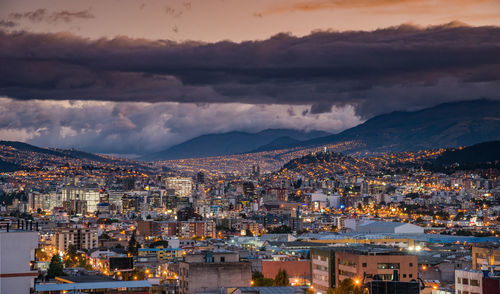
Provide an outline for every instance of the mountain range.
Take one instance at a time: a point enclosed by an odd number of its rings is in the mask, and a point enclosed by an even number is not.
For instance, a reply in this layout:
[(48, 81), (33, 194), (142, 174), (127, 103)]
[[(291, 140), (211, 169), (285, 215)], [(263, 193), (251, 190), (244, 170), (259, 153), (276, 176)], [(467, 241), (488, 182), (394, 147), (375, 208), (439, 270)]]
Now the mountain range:
[(357, 126), (336, 134), (328, 134), (318, 131), (305, 132), (290, 130), (266, 130), (258, 133), (232, 132), (221, 134), (209, 134), (197, 137), (160, 152), (143, 156), (142, 160), (161, 160), (215, 156), (276, 150), (294, 148), (307, 148), (332, 144), (349, 141), (357, 141), (358, 147), (345, 152), (377, 153), (411, 151), (436, 148), (445, 148), (471, 145), (482, 142), (500, 139), (500, 101), (488, 100), (474, 100), (441, 104), (434, 107), (412, 112), (402, 111), (376, 116)]
[(196, 158), (214, 156), (220, 156), (234, 154), (253, 152), (262, 148), (275, 150), (284, 144), (297, 144), (310, 139), (327, 136), (329, 133), (321, 131), (305, 131), (285, 129), (269, 129), (256, 133), (242, 132), (236, 131), (219, 134), (208, 134), (197, 137), (159, 152), (143, 156), (141, 160), (167, 160), (187, 158)]
[(491, 141), (489, 142), (484, 142), (462, 148), (452, 148), (445, 151), (438, 157), (426, 164), (425, 168), (430, 170), (446, 172), (450, 173), (459, 170), (484, 169), (494, 168), (498, 169), (500, 166), (500, 141)]
[[(483, 142), (500, 140), (500, 101), (486, 100), (467, 101), (441, 104), (434, 107), (412, 112), (397, 112), (376, 116), (357, 126), (336, 134), (331, 134), (321, 131), (303, 131), (284, 129), (269, 129), (257, 133), (241, 132), (237, 131), (219, 134), (209, 134), (200, 136), (156, 153), (144, 155), (141, 159), (147, 161), (206, 157), (280, 150), (284, 152), (288, 149), (299, 150), (353, 141), (357, 143), (338, 151), (347, 154), (378, 154), (390, 152), (413, 151), (426, 149), (449, 148), (472, 145)], [(81, 158), (87, 160), (99, 162), (108, 162), (110, 158), (72, 149), (56, 149), (42, 148), (20, 142), (0, 141), (0, 145), (12, 147), (19, 151), (45, 154), (61, 158)], [(5, 157), (0, 159), (0, 166), (5, 170), (16, 170), (23, 167), (16, 161), (6, 161)]]
[(89, 168), (120, 168), (124, 170), (134, 168), (141, 171), (150, 169), (146, 164), (131, 160), (99, 155), (73, 149), (65, 149), (43, 148), (21, 142), (13, 141), (0, 141), (0, 172), (12, 172), (20, 170), (37, 170), (42, 169), (46, 166), (59, 166), (68, 164), (68, 162), (76, 163)]
[(357, 141), (362, 143), (362, 147), (358, 151), (377, 153), (411, 151), (436, 148), (445, 148), (471, 145), (482, 142), (500, 140), (500, 101), (484, 100), (474, 100), (441, 104), (434, 107), (412, 112), (395, 112), (377, 116), (360, 125), (346, 130), (338, 134), (328, 136), (305, 141), (298, 144), (280, 147), (314, 146), (330, 144), (346, 141)]

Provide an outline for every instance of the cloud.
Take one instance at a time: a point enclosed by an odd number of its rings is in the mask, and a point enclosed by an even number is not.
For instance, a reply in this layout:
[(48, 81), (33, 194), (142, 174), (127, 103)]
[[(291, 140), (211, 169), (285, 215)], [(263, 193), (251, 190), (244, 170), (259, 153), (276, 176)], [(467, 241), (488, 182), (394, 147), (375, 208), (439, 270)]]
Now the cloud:
[(0, 28), (12, 28), (18, 26), (19, 24), (13, 21), (5, 20), (0, 20)]
[(29, 101), (0, 98), (0, 139), (21, 140), (37, 145), (67, 148), (73, 147), (92, 152), (137, 154), (158, 151), (196, 136), (208, 133), (217, 133), (237, 130), (254, 132), (269, 128), (291, 128), (305, 130), (321, 130), (337, 132), (360, 123), (360, 119), (354, 115), (353, 107), (335, 108), (329, 113), (302, 116), (294, 114), (307, 110), (309, 106), (268, 105), (264, 106), (239, 103), (205, 104), (165, 102), (155, 103), (121, 102), (33, 100)]
[(226, 41), (216, 43), (156, 41), (123, 37), (92, 40), (65, 33), (53, 34), (35, 34), (26, 32), (0, 33), (0, 57), (3, 65), (0, 69), (0, 95), (20, 99), (91, 100), (133, 102), (232, 103), (255, 104), (314, 105), (309, 113), (316, 114), (330, 110), (329, 106), (354, 105), (357, 114), (364, 118), (396, 110), (418, 109), (444, 102), (482, 98), (500, 99), (500, 27), (471, 27), (455, 22), (441, 26), (421, 27), (406, 25), (367, 32), (357, 31), (347, 32), (319, 31), (303, 37), (280, 34), (266, 40), (237, 43)]
[[(492, 0), (442, 0), (438, 1), (420, 0), (303, 0), (301, 1), (290, 1), (285, 4), (279, 5), (273, 5), (262, 11), (255, 13), (254, 15), (259, 16), (282, 13), (301, 12), (307, 12), (324, 10), (343, 9), (375, 9), (373, 8), (381, 9), (388, 8), (393, 13), (397, 13), (401, 12), (406, 13), (426, 13), (443, 6), (464, 6), (475, 5), (483, 3), (490, 3), (494, 5), (497, 3)], [(410, 7), (413, 9), (408, 9)]]
[(90, 12), (90, 9), (86, 10), (78, 11), (67, 11), (65, 10), (61, 11), (57, 11), (50, 13), (47, 9), (41, 8), (33, 11), (23, 12), (16, 12), (9, 14), (9, 17), (16, 20), (28, 20), (34, 23), (44, 22), (53, 23), (63, 22), (67, 23), (71, 22), (76, 19), (92, 19), (96, 17)]

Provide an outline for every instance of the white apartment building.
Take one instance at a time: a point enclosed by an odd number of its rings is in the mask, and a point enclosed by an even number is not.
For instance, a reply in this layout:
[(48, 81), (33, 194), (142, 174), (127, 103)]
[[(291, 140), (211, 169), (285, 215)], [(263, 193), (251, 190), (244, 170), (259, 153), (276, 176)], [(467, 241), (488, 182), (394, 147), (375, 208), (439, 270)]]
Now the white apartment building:
[(483, 294), (482, 287), (482, 282), (483, 274), (481, 271), (473, 270), (455, 270), (455, 284), (456, 294)]
[(19, 294), (31, 293), (31, 289), (34, 289), (34, 280), (38, 275), (38, 271), (31, 271), (30, 262), (35, 260), (35, 250), (38, 245), (38, 232), (34, 231), (16, 230), (12, 230), (0, 229), (0, 293)]
[(169, 177), (165, 179), (166, 183), (166, 188), (169, 189), (174, 189), (175, 191), (176, 196), (181, 197), (188, 197), (192, 196), (193, 182), (192, 178), (188, 177)]

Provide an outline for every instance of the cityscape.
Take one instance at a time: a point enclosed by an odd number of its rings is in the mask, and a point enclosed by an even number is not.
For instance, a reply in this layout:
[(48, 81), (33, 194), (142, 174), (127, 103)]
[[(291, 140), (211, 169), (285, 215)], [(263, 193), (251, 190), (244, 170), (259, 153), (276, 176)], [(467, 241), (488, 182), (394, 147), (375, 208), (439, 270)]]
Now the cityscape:
[(500, 294), (500, 1), (406, 0), (397, 1), (291, 0), (262, 1), (176, 0), (64, 1), (7, 0), (0, 3), (0, 257), (0, 294), (34, 293), (251, 294)]

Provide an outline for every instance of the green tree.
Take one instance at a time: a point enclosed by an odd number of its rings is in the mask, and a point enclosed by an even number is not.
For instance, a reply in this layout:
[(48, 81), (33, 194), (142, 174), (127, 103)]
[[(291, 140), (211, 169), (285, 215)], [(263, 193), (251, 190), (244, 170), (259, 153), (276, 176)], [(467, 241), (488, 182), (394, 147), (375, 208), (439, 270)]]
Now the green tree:
[(66, 253), (67, 257), (64, 262), (66, 267), (72, 267), (76, 266), (78, 262), (77, 261), (78, 254), (77, 253), (77, 247), (74, 245), (72, 244), (68, 246), (68, 249)]
[(56, 254), (51, 258), (51, 262), (50, 262), (47, 274), (47, 277), (51, 279), (57, 276), (63, 276), (65, 275), (63, 271), (64, 266), (60, 256)]
[(270, 278), (265, 278), (261, 272), (259, 271), (253, 271), (252, 274), (253, 287), (266, 287), (273, 286), (273, 284), (274, 280)]
[(282, 269), (280, 269), (275, 277), (274, 281), (273, 286), (289, 286), (289, 278), (287, 273), (286, 270)]
[(253, 237), (253, 234), (251, 230), (247, 229), (246, 230), (246, 236)]
[(263, 274), (261, 273), (263, 272), (257, 271), (252, 271), (252, 280), (258, 279), (260, 278), (264, 278)]
[(290, 227), (286, 225), (282, 225), (282, 226), (274, 228), (270, 228), (267, 230), (269, 234), (288, 234), (292, 233), (292, 231)]
[(78, 267), (80, 267), (84, 268), (88, 270), (92, 270), (92, 266), (89, 264), (88, 263), (86, 257), (82, 255), (79, 259), (78, 262)]
[(358, 283), (360, 283), (359, 281), (357, 282), (349, 278), (342, 281), (339, 286), (332, 291), (332, 294), (362, 294), (363, 291)]
[(254, 281), (254, 286), (257, 287), (270, 287), (274, 285), (274, 280), (270, 278), (259, 278)]
[(134, 230), (128, 244), (127, 249), (127, 253), (133, 256), (137, 256), (138, 254), (138, 243), (135, 236), (136, 236), (136, 230)]

